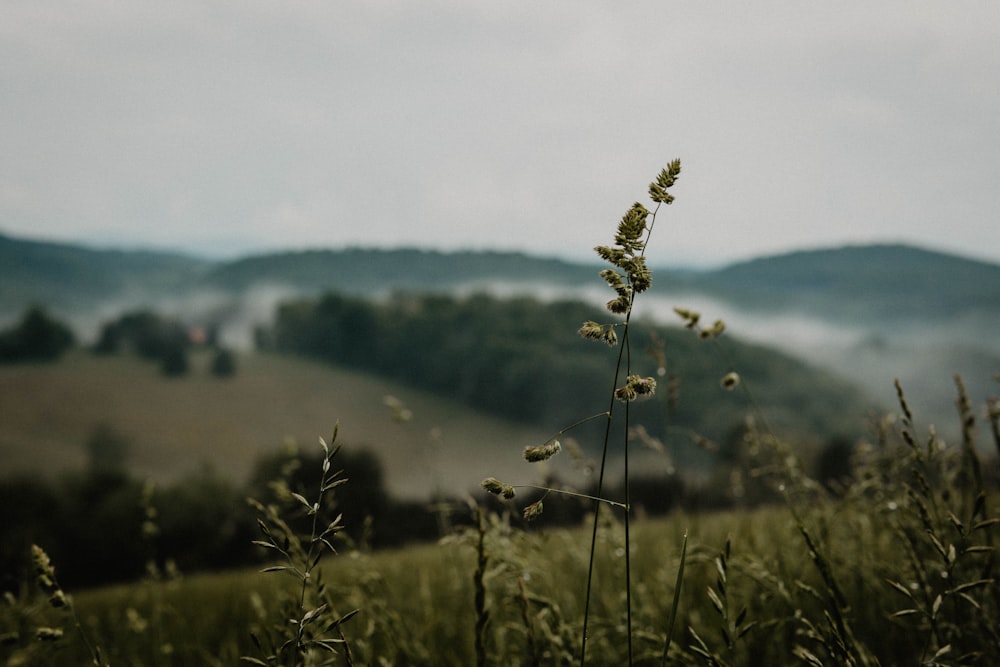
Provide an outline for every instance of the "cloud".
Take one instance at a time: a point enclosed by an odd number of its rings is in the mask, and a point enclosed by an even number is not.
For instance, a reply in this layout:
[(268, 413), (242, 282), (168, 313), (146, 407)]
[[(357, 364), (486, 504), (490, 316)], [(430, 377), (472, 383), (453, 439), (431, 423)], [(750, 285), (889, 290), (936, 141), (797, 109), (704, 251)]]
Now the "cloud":
[(126, 244), (147, 243), (233, 254), (249, 249), (347, 244), (509, 248), (580, 257), (603, 238), (664, 162), (681, 156), (685, 166), (660, 252), (678, 261), (717, 263), (769, 251), (850, 241), (907, 240), (1000, 260), (1000, 234), (982, 222), (993, 218), (991, 165), (1000, 149), (1000, 94), (995, 85), (1000, 10), (989, 3), (969, 4), (961, 12), (930, 2), (843, 3), (827, 6), (764, 2), (719, 9), (696, 3), (553, 3), (249, 2), (232, 7), (183, 0), (165, 5), (148, 2), (71, 4), (6, 2), (0, 10), (0, 143), (0, 218), (8, 232)]

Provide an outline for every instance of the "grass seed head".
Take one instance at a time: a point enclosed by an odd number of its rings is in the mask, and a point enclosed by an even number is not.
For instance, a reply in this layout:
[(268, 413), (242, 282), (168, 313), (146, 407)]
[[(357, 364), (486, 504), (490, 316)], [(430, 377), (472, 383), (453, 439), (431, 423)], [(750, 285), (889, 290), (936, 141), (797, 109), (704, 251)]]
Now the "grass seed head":
[(511, 485), (504, 484), (495, 478), (491, 477), (485, 479), (481, 482), (481, 486), (488, 492), (502, 497), (509, 500), (515, 497), (516, 493), (514, 487)]
[(532, 521), (542, 514), (543, 510), (543, 504), (542, 499), (525, 507), (523, 511), (523, 516), (526, 521)]
[(49, 627), (44, 626), (36, 628), (36, 640), (43, 642), (53, 642), (57, 641), (63, 637), (63, 630), (59, 628)]
[(740, 377), (738, 373), (734, 372), (729, 372), (721, 379), (720, 384), (725, 390), (732, 391), (740, 384)]
[(550, 458), (561, 450), (561, 443), (557, 440), (553, 440), (541, 446), (530, 446), (526, 447), (523, 454), (526, 461), (531, 462), (537, 462), (544, 461)]

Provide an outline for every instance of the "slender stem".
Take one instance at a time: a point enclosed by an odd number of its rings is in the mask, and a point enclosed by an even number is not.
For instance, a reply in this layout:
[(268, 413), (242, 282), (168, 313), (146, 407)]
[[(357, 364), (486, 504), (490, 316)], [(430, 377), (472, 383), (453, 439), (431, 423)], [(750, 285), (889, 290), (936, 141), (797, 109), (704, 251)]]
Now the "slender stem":
[[(625, 563), (626, 585), (626, 602), (628, 649), (628, 664), (632, 666), (633, 660), (632, 630), (631, 575), (630, 520), (631, 512), (625, 511)], [(630, 402), (625, 402), (624, 435), (624, 460), (623, 465), (625, 502), (626, 506), (630, 506), (629, 459), (629, 444)], [(631, 374), (631, 348), (629, 340), (629, 331), (627, 327), (624, 333), (626, 353), (626, 378)]]
[(628, 503), (622, 503), (601, 497), (566, 490), (534, 485), (514, 485), (514, 488), (530, 488), (545, 491), (548, 493), (555, 493), (577, 497), (595, 501), (628, 510)]
[[(584, 667), (586, 658), (586, 646), (588, 637), (589, 617), (593, 578), (595, 555), (599, 517), (600, 503), (595, 503), (588, 569), (581, 647), (580, 666)], [(613, 393), (618, 385), (625, 346), (624, 341), (628, 339), (623, 337), (623, 342), (619, 349), (618, 359), (616, 363), (609, 407), (605, 414), (607, 418), (603, 444), (597, 491), (597, 497), (603, 496), (603, 485), (610, 439), (610, 432), (616, 399)], [(625, 318), (625, 332), (628, 332), (628, 323), (631, 313), (630, 307)]]
[(484, 582), (488, 563), (488, 556), (485, 545), (486, 529), (482, 509), (477, 506), (476, 511), (476, 516), (478, 536), (477, 549), (477, 568), (474, 574), (476, 616), (475, 639), (476, 665), (481, 667), (487, 664), (487, 660), (485, 642), (486, 630), (489, 620), (489, 613), (486, 607), (486, 590)]
[[(603, 496), (603, 486), (610, 440), (612, 420), (616, 400), (615, 391), (618, 387), (624, 358), (627, 377), (631, 372), (631, 355), (629, 333), (629, 326), (636, 294), (634, 289), (629, 295), (623, 323), (623, 334), (616, 363), (609, 408), (605, 414), (607, 418), (598, 480), (597, 497)], [(625, 412), (624, 469), (625, 503), (626, 596), (629, 665), (632, 665), (631, 573), (630, 562), (630, 510), (628, 456), (629, 406), (626, 400)], [(600, 506), (599, 502), (595, 504), (588, 569), (580, 662), (581, 667), (585, 666), (589, 621), (589, 617)], [(658, 202), (650, 217), (642, 247), (639, 255), (643, 257), (662, 202)]]
[(565, 427), (554, 434), (544, 442), (550, 442), (563, 435), (567, 432), (590, 421), (602, 418), (610, 418), (609, 411), (598, 413), (581, 419), (568, 426)]

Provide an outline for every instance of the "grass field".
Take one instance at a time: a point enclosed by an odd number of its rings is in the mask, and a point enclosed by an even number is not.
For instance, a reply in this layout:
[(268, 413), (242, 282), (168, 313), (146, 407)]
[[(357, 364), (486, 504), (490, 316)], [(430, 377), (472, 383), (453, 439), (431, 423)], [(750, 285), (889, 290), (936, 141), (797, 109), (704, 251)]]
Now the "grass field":
[[(511, 528), (503, 513), (487, 515), (478, 527), (460, 529), (438, 543), (370, 554), (340, 543), (340, 553), (323, 558), (310, 581), (318, 601), (302, 606), (300, 579), (249, 570), (171, 578), (160, 572), (134, 584), (75, 592), (73, 606), (79, 626), (27, 586), (0, 608), (0, 655), (10, 664), (86, 665), (94, 645), (110, 665), (233, 665), (243, 656), (265, 656), (287, 636), (289, 621), (322, 601), (333, 618), (359, 610), (336, 629), (346, 641), (328, 664), (312, 652), (262, 664), (409, 665), (580, 664), (584, 600), (591, 553), (594, 571), (586, 656), (590, 664), (683, 665), (990, 665), (1000, 646), (1000, 586), (996, 585), (997, 460), (977, 458), (975, 413), (963, 406), (963, 439), (950, 443), (921, 430), (903, 402), (902, 413), (855, 452), (852, 481), (832, 493), (806, 476), (793, 453), (766, 433), (748, 433), (745, 483), (763, 484), (781, 492), (788, 502), (760, 508), (632, 520), (629, 538), (620, 508), (603, 507), (592, 552), (588, 530)], [(421, 410), (433, 410), (433, 403), (349, 374), (270, 357), (256, 357), (243, 367), (243, 380), (224, 386), (233, 405), (243, 405), (256, 392), (298, 377), (298, 399), (319, 413), (323, 402), (310, 403), (330, 380), (350, 381), (356, 392), (327, 392), (349, 406), (365, 386), (373, 429), (398, 428), (382, 411), (381, 396), (390, 389)], [(135, 361), (74, 356), (59, 366), (18, 369), (28, 377), (48, 376), (64, 399), (83, 389), (65, 378), (90, 378), (95, 399), (129, 394), (100, 387), (130, 374), (132, 392), (168, 402), (185, 391), (207, 398), (221, 389), (205, 375), (169, 382)], [(51, 627), (64, 633), (54, 643), (23, 643), (25, 637)], [(503, 456), (493, 455), (481, 461), (491, 474)], [(60, 428), (80, 428), (67, 419)], [(191, 432), (203, 439), (203, 425)], [(395, 451), (410, 466), (413, 458)], [(673, 639), (664, 654), (669, 629)]]
[[(632, 538), (634, 664), (660, 664), (685, 531), (689, 538), (676, 635), (668, 664), (761, 665), (844, 664), (826, 647), (837, 642), (833, 614), (840, 614), (864, 664), (991, 664), (988, 657), (920, 662), (939, 650), (930, 622), (920, 614), (892, 616), (914, 605), (886, 582), (898, 581), (918, 591), (920, 583), (945, 592), (960, 582), (946, 582), (945, 571), (957, 578), (971, 573), (930, 555), (925, 563), (911, 559), (931, 544), (907, 546), (907, 510), (887, 502), (867, 503), (858, 498), (818, 503), (800, 516), (817, 552), (807, 546), (797, 520), (786, 507), (695, 515), (676, 514), (668, 518), (635, 522)], [(324, 579), (339, 613), (361, 609), (345, 626), (355, 664), (394, 665), (476, 665), (474, 642), (477, 613), (475, 602), (476, 532), (472, 531), (437, 544), (372, 554), (348, 551), (322, 561)], [(75, 601), (85, 631), (112, 665), (234, 665), (241, 655), (257, 655), (250, 632), (263, 636), (276, 620), (273, 610), (295, 595), (296, 583), (284, 575), (243, 571), (79, 592)], [(572, 664), (577, 658), (589, 535), (584, 530), (555, 530), (532, 533), (511, 530), (496, 516), (485, 532), (488, 562), (485, 574), (488, 664)], [(625, 664), (622, 524), (610, 519), (601, 528), (588, 664)], [(994, 586), (968, 588), (970, 602), (946, 596), (937, 620), (947, 629), (953, 617), (965, 620), (964, 633), (988, 636), (998, 600)], [(70, 633), (51, 664), (84, 665), (88, 650)], [(996, 561), (992, 553), (960, 556), (975, 572), (988, 571)], [(745, 635), (728, 643), (725, 634), (743, 608)], [(836, 582), (844, 604), (830, 599), (830, 580)], [(816, 565), (816, 552), (829, 566), (829, 581)], [(698, 635), (714, 658), (698, 654)], [(39, 604), (37, 616), (59, 615)], [(731, 547), (729, 558), (720, 559), (728, 541)], [(938, 582), (921, 580), (930, 570)], [(805, 655), (825, 656), (812, 664)], [(331, 664), (347, 664), (342, 655)]]
[[(494, 453), (542, 441), (549, 435), (536, 428), (517, 425), (373, 376), (276, 355), (246, 354), (239, 357), (237, 374), (229, 379), (214, 378), (207, 370), (208, 356), (193, 356), (191, 374), (182, 378), (163, 378), (156, 366), (128, 356), (99, 357), (77, 350), (56, 364), (21, 364), (0, 366), (0, 455), (3, 475), (22, 473), (53, 475), (86, 465), (85, 440), (101, 424), (109, 426), (131, 442), (128, 465), (133, 474), (160, 482), (174, 480), (207, 465), (241, 483), (259, 454), (279, 448), (289, 437), (310, 448), (320, 435), (329, 435), (338, 419), (341, 423), (341, 440), (346, 447), (371, 446), (383, 462), (388, 490), (400, 497), (428, 498), (439, 486), (459, 494), (475, 487), (486, 474), (496, 474), (496, 465), (515, 471), (517, 458)], [(413, 411), (413, 419), (405, 425), (393, 422), (382, 398), (390, 394), (398, 397)], [(430, 435), (432, 429), (439, 429), (440, 437)]]

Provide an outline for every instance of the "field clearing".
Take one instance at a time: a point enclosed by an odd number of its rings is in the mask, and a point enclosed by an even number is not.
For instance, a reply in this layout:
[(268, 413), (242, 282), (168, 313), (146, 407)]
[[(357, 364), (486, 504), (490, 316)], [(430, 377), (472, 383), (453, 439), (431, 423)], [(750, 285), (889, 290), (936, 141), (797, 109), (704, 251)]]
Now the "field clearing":
[[(131, 442), (127, 464), (133, 474), (160, 482), (175, 480), (207, 466), (237, 482), (243, 482), (259, 454), (276, 450), (290, 438), (304, 447), (315, 447), (318, 437), (329, 437), (336, 422), (341, 421), (338, 441), (348, 448), (370, 446), (383, 462), (388, 490), (400, 497), (426, 498), (438, 488), (460, 493), (476, 487), (483, 476), (523, 472), (517, 454), (526, 444), (537, 444), (550, 436), (540, 429), (520, 426), (370, 375), (277, 355), (249, 353), (238, 357), (236, 376), (225, 380), (210, 375), (208, 353), (192, 355), (192, 373), (182, 378), (164, 378), (156, 365), (126, 356), (100, 357), (77, 350), (56, 364), (23, 364), (0, 366), (0, 476), (22, 473), (51, 476), (83, 468), (86, 463), (85, 441), (99, 425), (109, 426)], [(394, 422), (382, 399), (390, 393), (403, 401), (414, 415), (406, 425)]]
[[(473, 665), (475, 536), (471, 533), (440, 542), (372, 553), (348, 551), (323, 560), (323, 580), (343, 606), (336, 611), (362, 610), (344, 629), (361, 664)], [(173, 582), (144, 582), (78, 592), (74, 603), (85, 627), (113, 664), (132, 664), (138, 658), (151, 664), (237, 664), (239, 656), (255, 654), (249, 631), (260, 631), (261, 607), (272, 610), (284, 595), (294, 595), (297, 583), (287, 576), (250, 569), (185, 577)], [(523, 654), (524, 637), (518, 614), (518, 577), (524, 580), (530, 594), (565, 616), (565, 626), (552, 629), (567, 634), (567, 651), (577, 650), (572, 639), (581, 609), (590, 535), (587, 529), (558, 529), (532, 532), (512, 531), (497, 517), (489, 530), (491, 569), (488, 600), (494, 619), (490, 654), (498, 661)], [(769, 558), (793, 535), (779, 518), (782, 510), (763, 510), (745, 514), (682, 515), (636, 523), (633, 568), (642, 581), (641, 612), (651, 631), (665, 621), (685, 531), (690, 531), (689, 562), (690, 581), (684, 583), (692, 619), (699, 619), (704, 606), (702, 581), (714, 571), (711, 559), (730, 535), (741, 548), (759, 547), (764, 535), (778, 540), (768, 544)], [(600, 543), (607, 555), (599, 559), (599, 586), (596, 601), (601, 618), (598, 637), (613, 631), (621, 605), (622, 525), (612, 520), (601, 528)], [(67, 665), (87, 659), (84, 646), (76, 645), (72, 655), (61, 655)], [(612, 655), (621, 647), (612, 641), (596, 648), (597, 654)], [(157, 654), (156, 646), (169, 642), (171, 655)]]
[[(790, 508), (778, 506), (747, 511), (688, 514), (632, 522), (632, 600), (634, 665), (660, 665), (685, 532), (689, 539), (671, 664), (713, 664), (695, 659), (693, 628), (730, 665), (802, 665), (796, 646), (819, 652), (832, 630), (822, 627), (833, 603), (828, 586)], [(360, 609), (344, 627), (356, 664), (475, 665), (475, 582), (477, 532), (472, 529), (441, 542), (373, 553), (346, 550), (322, 561), (323, 576), (337, 615)], [(242, 570), (82, 591), (73, 597), (85, 631), (113, 664), (232, 665), (243, 655), (260, 655), (250, 639), (251, 630), (262, 637), (297, 594), (297, 582), (284, 574)], [(500, 516), (492, 516), (486, 527), (485, 603), (490, 619), (485, 637), (488, 664), (572, 664), (579, 655), (580, 626), (590, 538), (589, 529), (511, 530)], [(918, 581), (921, 569), (904, 555), (911, 551), (891, 529), (908, 523), (907, 511), (857, 498), (798, 507), (798, 513), (845, 600), (840, 612), (853, 630), (852, 638), (884, 664), (915, 664), (931, 632), (918, 618), (891, 616), (911, 604), (886, 581)], [(604, 513), (598, 536), (588, 664), (625, 664), (623, 527), (618, 513)], [(754, 624), (729, 648), (713, 594), (733, 616), (745, 608), (745, 622)], [(83, 664), (88, 653), (74, 632), (51, 664)], [(979, 618), (995, 605), (995, 590), (969, 589), (984, 609), (966, 618)], [(989, 570), (992, 555), (966, 556)], [(965, 601), (945, 602), (949, 614), (960, 613)], [(39, 615), (57, 618), (57, 613), (40, 606)], [(725, 572), (725, 587), (718, 585), (720, 566)], [(732, 551), (719, 566), (728, 540)]]

